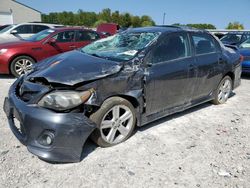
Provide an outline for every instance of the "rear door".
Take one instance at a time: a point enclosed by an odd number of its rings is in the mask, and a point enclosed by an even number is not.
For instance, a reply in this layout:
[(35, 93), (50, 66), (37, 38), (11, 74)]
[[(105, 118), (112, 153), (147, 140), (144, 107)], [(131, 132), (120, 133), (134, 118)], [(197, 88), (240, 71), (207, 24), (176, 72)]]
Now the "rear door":
[(48, 56), (52, 56), (61, 53), (73, 50), (76, 48), (75, 43), (75, 30), (70, 30), (66, 31), (60, 32), (53, 36), (51, 37), (55, 39), (55, 43), (47, 43), (44, 45), (48, 45), (46, 47), (46, 49)]
[(221, 50), (214, 38), (210, 35), (206, 33), (201, 32), (203, 33), (196, 32), (198, 33), (191, 33), (191, 38), (195, 55), (195, 65), (197, 68), (197, 74), (198, 72), (196, 83), (196, 87), (195, 87), (193, 95), (194, 99), (201, 99), (211, 96), (214, 89), (218, 83), (218, 81), (221, 76), (221, 71), (220, 67), (222, 67), (221, 64), (225, 63), (222, 56), (221, 55)]
[(191, 95), (193, 91), (193, 87), (196, 76), (195, 76), (193, 67), (194, 57), (191, 55), (189, 39), (187, 33), (183, 32), (179, 32), (181, 33), (169, 34), (159, 40), (159, 44), (149, 53), (145, 60), (148, 65), (145, 78), (146, 82), (145, 91), (146, 89), (146, 102), (147, 106), (146, 109), (147, 115), (153, 114), (168, 109), (172, 109), (184, 106), (187, 104), (188, 99)]
[(76, 31), (76, 35), (75, 44), (76, 48), (84, 47), (85, 46), (96, 40), (100, 39), (99, 33), (98, 35), (97, 33), (93, 31), (83, 30), (78, 30)]

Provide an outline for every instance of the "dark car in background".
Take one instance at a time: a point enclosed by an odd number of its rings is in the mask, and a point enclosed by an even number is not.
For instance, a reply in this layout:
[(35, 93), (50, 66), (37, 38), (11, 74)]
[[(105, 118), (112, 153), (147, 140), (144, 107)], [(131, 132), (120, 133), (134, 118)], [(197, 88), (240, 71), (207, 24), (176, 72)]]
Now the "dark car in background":
[(245, 41), (250, 38), (250, 32), (236, 31), (238, 32), (230, 32), (225, 35), (220, 39), (223, 44), (228, 45), (226, 44), (230, 45), (233, 45), (238, 46)]
[(4, 43), (0, 44), (0, 74), (8, 74), (10, 73), (17, 77), (29, 71), (34, 63), (55, 55), (82, 47), (94, 41), (107, 36), (97, 32), (80, 28), (60, 28), (48, 29), (40, 32), (27, 39), (25, 39), (13, 42)]
[(242, 56), (243, 56), (242, 67), (242, 73), (246, 73), (249, 74), (250, 72), (250, 39), (248, 39), (239, 46), (239, 51)]
[(81, 160), (82, 149), (86, 139), (90, 136), (92, 140), (100, 146), (107, 147), (121, 143), (132, 135), (135, 126), (141, 126), (158, 119), (208, 101), (213, 101), (214, 104), (224, 104), (230, 96), (231, 91), (240, 85), (241, 65), (239, 53), (231, 49), (227, 48), (214, 37), (206, 31), (172, 26), (152, 27), (130, 29), (107, 38), (96, 41), (80, 49), (55, 56), (35, 65), (32, 71), (18, 79), (10, 88), (9, 94), (4, 103), (4, 110), (7, 116), (10, 127), (17, 138), (26, 145), (29, 151), (43, 159), (51, 161), (74, 162)]

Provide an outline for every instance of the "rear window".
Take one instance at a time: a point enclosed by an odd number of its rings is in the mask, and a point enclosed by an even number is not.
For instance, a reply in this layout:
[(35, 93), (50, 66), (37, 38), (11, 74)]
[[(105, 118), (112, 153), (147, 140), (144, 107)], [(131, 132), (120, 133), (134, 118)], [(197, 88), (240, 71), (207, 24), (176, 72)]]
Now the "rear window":
[(76, 37), (76, 41), (78, 42), (87, 41), (93, 41), (99, 39), (100, 37), (97, 33), (90, 31), (77, 31)]
[(237, 43), (241, 41), (242, 34), (226, 34), (225, 36), (221, 38), (222, 43), (223, 42), (230, 43)]

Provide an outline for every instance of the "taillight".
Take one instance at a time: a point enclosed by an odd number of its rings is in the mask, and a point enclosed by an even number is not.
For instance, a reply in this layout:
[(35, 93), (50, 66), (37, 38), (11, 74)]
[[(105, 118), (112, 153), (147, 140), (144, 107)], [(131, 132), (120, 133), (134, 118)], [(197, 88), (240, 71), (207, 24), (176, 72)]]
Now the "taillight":
[(241, 63), (244, 59), (244, 56), (240, 55), (240, 61)]

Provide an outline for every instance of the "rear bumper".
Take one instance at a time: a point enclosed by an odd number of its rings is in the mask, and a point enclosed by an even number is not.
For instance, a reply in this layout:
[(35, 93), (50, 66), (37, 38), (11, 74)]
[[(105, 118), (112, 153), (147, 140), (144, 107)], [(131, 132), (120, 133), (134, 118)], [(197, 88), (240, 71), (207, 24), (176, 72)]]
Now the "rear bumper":
[[(49, 161), (64, 162), (77, 162), (81, 160), (81, 155), (83, 146), (86, 140), (95, 128), (95, 124), (92, 122), (85, 116), (81, 113), (58, 113), (39, 107), (35, 105), (28, 105), (17, 97), (15, 94), (15, 89), (16, 83), (10, 89), (8, 98), (5, 99), (4, 106), (4, 110), (7, 116), (10, 128), (14, 134), (20, 142), (27, 146), (28, 150), (32, 153), (41, 158)], [(49, 145), (44, 144), (45, 139), (44, 135), (50, 135), (52, 139), (52, 143)]]
[(9, 74), (10, 73), (9, 70), (9, 57), (5, 55), (0, 55), (0, 74)]

